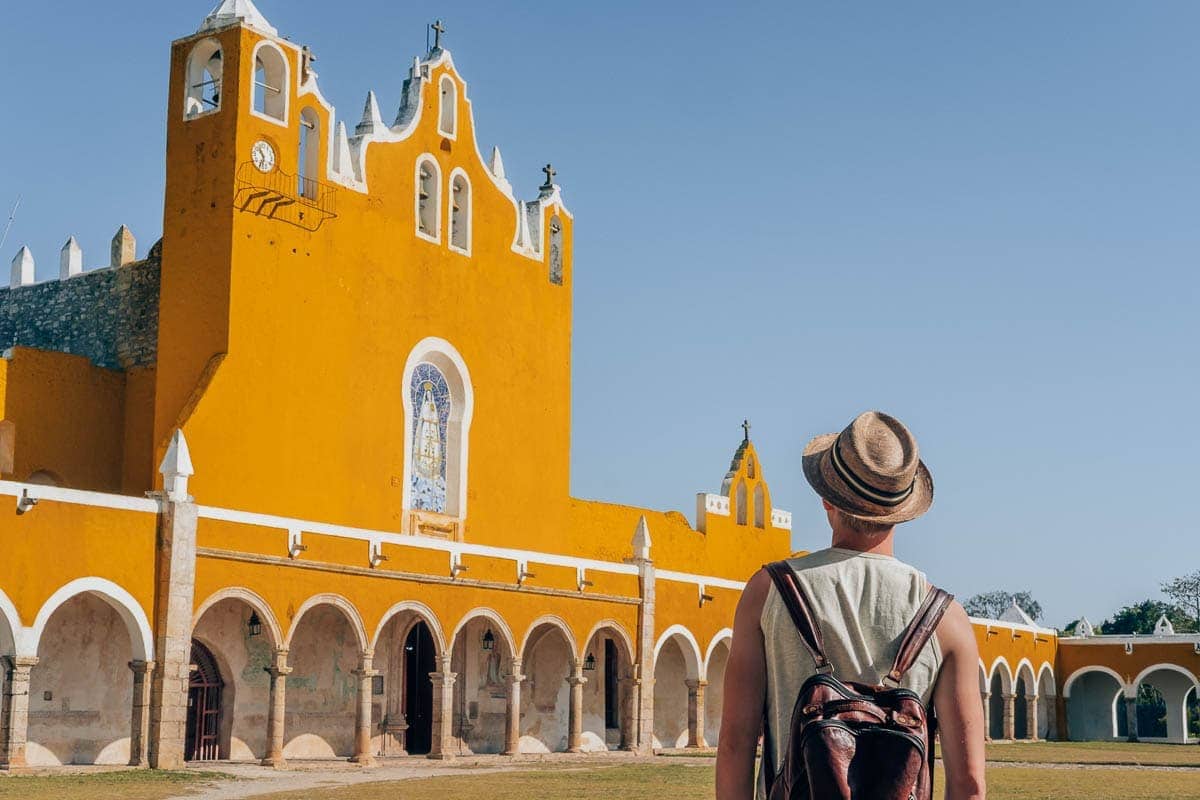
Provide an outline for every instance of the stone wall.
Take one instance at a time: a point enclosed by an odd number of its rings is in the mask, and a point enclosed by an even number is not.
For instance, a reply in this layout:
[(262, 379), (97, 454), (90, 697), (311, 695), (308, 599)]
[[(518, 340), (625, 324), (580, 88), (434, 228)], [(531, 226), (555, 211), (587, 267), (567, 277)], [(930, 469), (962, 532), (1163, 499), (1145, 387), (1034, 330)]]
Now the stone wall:
[(120, 267), (93, 270), (71, 278), (0, 290), (0, 349), (21, 346), (85, 356), (98, 366), (114, 369), (154, 365), (156, 357), (160, 276), (160, 249), (156, 246), (147, 259)]

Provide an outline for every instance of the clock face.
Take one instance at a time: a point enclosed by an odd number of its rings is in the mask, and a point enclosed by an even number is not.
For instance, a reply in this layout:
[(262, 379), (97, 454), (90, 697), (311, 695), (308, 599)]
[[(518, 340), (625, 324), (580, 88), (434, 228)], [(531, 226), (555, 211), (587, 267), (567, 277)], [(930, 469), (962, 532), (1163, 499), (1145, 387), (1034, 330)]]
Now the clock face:
[(262, 172), (266, 173), (271, 171), (274, 168), (276, 159), (275, 151), (269, 143), (260, 139), (253, 147), (251, 155), (254, 166)]

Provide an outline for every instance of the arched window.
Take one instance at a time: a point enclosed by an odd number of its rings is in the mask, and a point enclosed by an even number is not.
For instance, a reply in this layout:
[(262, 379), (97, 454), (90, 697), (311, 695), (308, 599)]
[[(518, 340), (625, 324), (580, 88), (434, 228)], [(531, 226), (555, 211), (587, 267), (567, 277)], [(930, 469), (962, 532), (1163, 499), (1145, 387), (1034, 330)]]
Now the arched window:
[(550, 258), (549, 277), (551, 283), (558, 285), (563, 284), (563, 259), (562, 226), (560, 218), (556, 215), (550, 219), (550, 239), (549, 252)]
[(221, 97), (221, 83), (223, 75), (223, 62), (222, 53), (219, 43), (212, 39), (205, 39), (194, 46), (188, 60), (186, 74), (185, 119), (194, 118), (203, 114), (219, 110)]
[(298, 190), (300, 196), (309, 199), (318, 199), (319, 162), (319, 156), (321, 143), (319, 125), (319, 119), (313, 109), (305, 108), (300, 114), (298, 173)]
[(436, 242), (440, 240), (440, 203), (439, 199), (440, 181), (440, 170), (435, 160), (429, 156), (424, 156), (417, 160), (416, 181), (416, 210), (417, 234)]
[(456, 170), (452, 175), (450, 186), (450, 238), (449, 243), (451, 248), (463, 253), (469, 255), (471, 246), (471, 230), (472, 216), (470, 183), (466, 175), (460, 170)]
[(252, 96), (252, 109), (255, 114), (279, 122), (285, 122), (287, 117), (288, 87), (288, 65), (285, 57), (278, 47), (271, 43), (263, 41), (257, 46), (254, 57), (255, 69)]
[(746, 482), (742, 481), (738, 485), (736, 491), (736, 516), (737, 524), (742, 525), (747, 525), (748, 509)]
[(466, 485), (469, 433), (473, 410), (473, 391), (465, 363), (455, 349), (445, 340), (431, 337), (419, 343), (410, 354), (406, 363), (403, 403), (406, 416), (405, 434), (404, 507), (411, 510), (440, 513), (459, 518), (466, 518)]
[(754, 457), (750, 456), (747, 460), (747, 476), (751, 479), (756, 479), (756, 466)]
[(440, 101), (438, 130), (442, 135), (452, 138), (456, 136), (457, 108), (457, 90), (454, 80), (448, 75), (444, 75), (440, 82)]
[(762, 483), (756, 485), (754, 493), (754, 523), (757, 528), (765, 528), (765, 494)]

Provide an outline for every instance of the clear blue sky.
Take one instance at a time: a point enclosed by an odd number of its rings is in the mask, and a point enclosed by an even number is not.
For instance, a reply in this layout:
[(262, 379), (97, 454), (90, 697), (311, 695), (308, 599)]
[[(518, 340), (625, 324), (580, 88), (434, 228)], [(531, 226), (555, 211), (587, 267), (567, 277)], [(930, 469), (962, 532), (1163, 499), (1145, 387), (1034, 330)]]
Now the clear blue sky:
[[(938, 499), (928, 517), (900, 529), (899, 551), (960, 597), (989, 589), (1031, 590), (1058, 626), (1084, 613), (1097, 622), (1120, 605), (1156, 595), (1161, 579), (1200, 568), (1196, 496), (1200, 496), (1200, 321), (1200, 5), (1193, 2), (821, 3), (397, 3), (378, 0), (261, 0), (259, 7), (283, 34), (314, 47), (324, 92), (353, 120), (370, 88), (394, 111), (403, 77), (433, 17), (446, 19), (448, 45), (468, 82), (483, 147), (499, 144), (519, 191), (531, 197), (549, 159), (576, 216), (573, 491), (579, 496), (693, 512), (695, 491), (716, 491), (748, 416), (776, 505), (795, 511), (795, 546), (814, 549), (828, 540), (822, 513), (801, 475), (798, 455), (809, 436), (841, 428), (860, 409), (883, 408), (911, 424), (935, 478)], [(0, 206), (25, 198), (2, 258), (33, 246), (42, 279), (55, 275), (58, 248), (72, 232), (81, 240), (89, 267), (105, 263), (108, 239), (121, 222), (133, 227), (143, 253), (160, 233), (169, 41), (194, 31), (215, 0), (6, 3), (0, 56)]]

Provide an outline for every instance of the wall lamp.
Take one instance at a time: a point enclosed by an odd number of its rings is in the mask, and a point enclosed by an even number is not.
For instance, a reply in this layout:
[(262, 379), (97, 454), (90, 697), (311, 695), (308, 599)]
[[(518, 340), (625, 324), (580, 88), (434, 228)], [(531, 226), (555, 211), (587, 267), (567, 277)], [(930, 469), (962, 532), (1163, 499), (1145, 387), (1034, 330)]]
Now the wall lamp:
[(39, 503), (38, 498), (32, 497), (28, 494), (28, 489), (24, 488), (21, 495), (17, 501), (16, 511), (19, 516), (29, 511)]
[(259, 636), (261, 633), (261, 621), (256, 612), (253, 609), (248, 621), (248, 632), (251, 637)]
[(594, 655), (589, 652), (586, 657), (583, 666), (583, 671), (595, 671), (596, 667), (596, 659)]
[(495, 644), (495, 637), (491, 629), (489, 627), (482, 636), (482, 649), (485, 651), (493, 651)]

